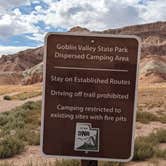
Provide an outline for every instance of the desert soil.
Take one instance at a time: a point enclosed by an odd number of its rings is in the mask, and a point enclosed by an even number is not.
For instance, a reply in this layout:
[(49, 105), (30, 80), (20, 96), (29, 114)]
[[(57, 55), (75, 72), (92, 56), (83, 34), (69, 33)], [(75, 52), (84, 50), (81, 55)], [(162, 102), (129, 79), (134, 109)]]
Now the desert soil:
[[(29, 101), (36, 101), (41, 100), (41, 96), (39, 96), (31, 98), (24, 100), (5, 100), (3, 99), (4, 95), (0, 96), (0, 113), (3, 112), (9, 111), (15, 108), (16, 107), (20, 106)], [(7, 95), (11, 95), (11, 96), (19, 93), (15, 92), (14, 93), (10, 93)]]
[[(161, 112), (165, 114), (166, 112), (166, 84), (158, 84), (160, 85), (147, 86), (143, 86), (139, 88), (139, 94), (138, 101), (139, 99), (138, 105), (141, 106), (141, 110), (138, 111), (147, 111), (153, 113), (157, 115)], [(22, 166), (29, 161), (33, 161), (33, 163), (40, 163), (38, 164), (45, 162), (55, 162), (56, 160), (57, 159), (46, 158), (42, 156), (41, 155), (39, 146), (28, 146), (25, 151), (21, 154), (9, 159), (3, 160), (0, 161), (0, 164), (5, 161), (14, 163), (18, 166)], [(166, 124), (164, 124), (160, 122), (150, 122), (149, 124), (145, 124), (138, 122), (136, 124), (136, 137), (139, 136), (146, 136), (153, 132), (155, 132), (157, 129), (166, 128)], [(4, 95), (0, 95), (0, 112), (10, 111), (12, 109), (23, 104), (28, 101), (34, 101), (41, 100), (41, 96), (36, 97), (25, 100), (24, 101), (16, 100), (7, 101), (3, 100)], [(141, 162), (130, 162), (125, 165), (127, 166), (166, 166), (166, 161), (161, 159), (150, 159), (152, 160)], [(13, 95), (21, 92), (19, 87), (19, 91), (16, 91), (12, 92), (6, 94), (8, 95)], [(166, 144), (161, 144), (159, 148), (164, 149), (166, 148)], [(33, 90), (32, 86), (29, 90)], [(42, 87), (38, 88), (39, 89)]]
[[(47, 158), (41, 155), (40, 151), (40, 147), (38, 146), (29, 146), (25, 149), (27, 150), (20, 155), (16, 155), (15, 157), (8, 159), (4, 159), (0, 161), (0, 163), (6, 162), (10, 163), (14, 163), (17, 166), (23, 166), (27, 164), (28, 163), (33, 162), (33, 164), (38, 164), (38, 166), (42, 163), (42, 164), (45, 163), (46, 165), (50, 163), (55, 163), (57, 159), (58, 160), (61, 160), (61, 158)], [(150, 159), (152, 160), (137, 162), (130, 162), (125, 164), (125, 166), (165, 166), (166, 161), (162, 159)]]
[(40, 165), (40, 163), (44, 164), (43, 163), (55, 162), (57, 160), (54, 158), (47, 158), (41, 155), (40, 151), (40, 147), (38, 146), (27, 146), (25, 151), (21, 153), (23, 154), (19, 155), (16, 155), (15, 157), (8, 159), (1, 159), (0, 163), (6, 162), (10, 163), (14, 163), (17, 166), (23, 166), (27, 164), (28, 163), (32, 162), (36, 164)]

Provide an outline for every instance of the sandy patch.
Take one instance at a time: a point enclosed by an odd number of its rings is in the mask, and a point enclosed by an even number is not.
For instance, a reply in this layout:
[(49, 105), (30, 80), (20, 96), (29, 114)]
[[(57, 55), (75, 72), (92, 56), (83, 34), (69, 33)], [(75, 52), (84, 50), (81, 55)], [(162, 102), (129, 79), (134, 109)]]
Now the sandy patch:
[(148, 161), (134, 162), (131, 162), (126, 164), (125, 166), (166, 166), (166, 160), (158, 159), (154, 160)]
[(58, 159), (54, 158), (47, 158), (41, 155), (40, 150), (40, 146), (30, 146), (26, 147), (26, 150), (19, 155), (14, 156), (13, 158), (7, 159), (2, 159), (0, 160), (0, 164), (4, 162), (12, 163), (16, 165), (17, 166), (23, 166), (27, 164), (28, 163), (34, 162), (33, 163), (33, 164), (37, 164), (40, 165), (40, 163), (47, 163), (51, 162), (51, 163), (56, 161)]
[(155, 132), (159, 129), (163, 129), (166, 128), (166, 124), (165, 124), (158, 122), (151, 122), (148, 124), (143, 124), (139, 122), (137, 122), (136, 125), (136, 137), (141, 136), (148, 136), (150, 133)]
[(15, 108), (16, 107), (20, 106), (29, 101), (36, 101), (41, 100), (42, 97), (40, 96), (36, 96), (38, 97), (31, 98), (24, 100), (20, 101), (22, 100), (9, 100), (11, 101), (5, 100), (0, 100), (0, 113), (3, 112), (9, 111)]

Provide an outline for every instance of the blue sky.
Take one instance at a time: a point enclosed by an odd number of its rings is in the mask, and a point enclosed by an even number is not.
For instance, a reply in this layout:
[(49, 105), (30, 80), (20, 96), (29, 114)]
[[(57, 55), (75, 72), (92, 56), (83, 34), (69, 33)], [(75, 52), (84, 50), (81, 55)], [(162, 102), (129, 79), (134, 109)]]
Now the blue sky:
[(151, 22), (160, 21), (166, 21), (166, 0), (92, 0), (94, 1), (86, 0), (4, 0), (0, 0), (0, 55), (14, 53), (18, 51), (43, 45), (43, 38), (47, 32), (62, 32), (66, 31), (75, 26), (82, 26), (87, 28), (91, 30), (101, 30), (113, 28), (117, 28), (130, 25), (147, 23)]

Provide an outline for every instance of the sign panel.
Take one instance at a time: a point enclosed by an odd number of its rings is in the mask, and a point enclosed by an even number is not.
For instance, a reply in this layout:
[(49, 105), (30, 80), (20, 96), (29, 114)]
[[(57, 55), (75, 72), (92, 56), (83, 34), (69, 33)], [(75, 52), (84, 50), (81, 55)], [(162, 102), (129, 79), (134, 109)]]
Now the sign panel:
[(44, 71), (44, 84), (42, 128), (41, 146), (43, 154), (51, 156), (71, 157), (83, 159), (105, 160), (120, 161), (127, 161), (132, 158), (133, 150), (133, 139), (135, 122), (136, 92), (138, 72), (138, 65), (139, 42), (137, 38), (133, 36), (117, 36), (97, 34), (90, 34), (86, 35), (82, 34), (66, 33), (49, 33), (46, 37), (45, 50)]

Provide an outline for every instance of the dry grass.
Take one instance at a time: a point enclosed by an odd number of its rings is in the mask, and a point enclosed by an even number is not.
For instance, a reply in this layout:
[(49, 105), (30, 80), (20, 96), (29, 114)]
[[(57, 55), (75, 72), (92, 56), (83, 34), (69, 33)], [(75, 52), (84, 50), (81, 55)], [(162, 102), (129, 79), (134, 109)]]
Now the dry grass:
[(162, 84), (157, 84), (142, 86), (139, 87), (138, 96), (138, 110), (141, 112), (148, 112), (155, 115), (160, 117), (165, 116), (166, 116), (166, 83), (160, 83)]
[(21, 153), (24, 149), (25, 145), (39, 145), (40, 131), (39, 133), (40, 127), (41, 105), (40, 101), (35, 102), (29, 101), (21, 106), (14, 109), (8, 112), (1, 113), (0, 116), (0, 158), (5, 158), (12, 157), (16, 154), (17, 154)]
[(166, 82), (164, 83), (160, 83), (146, 84), (139, 84), (139, 85), (138, 89), (141, 90), (148, 90), (161, 89), (166, 89)]
[(139, 104), (147, 104), (145, 103), (149, 104), (158, 105), (158, 103), (165, 103), (166, 97), (166, 83), (161, 83), (163, 84), (157, 84), (144, 86), (140, 86), (138, 92), (139, 92), (138, 95)]
[(0, 88), (0, 95), (3, 95), (15, 92), (20, 92), (18, 93), (25, 92), (30, 92), (34, 91), (41, 90), (42, 84), (41, 86), (41, 82), (40, 84), (29, 85), (25, 86), (19, 85), (1, 85)]
[[(80, 160), (56, 160), (52, 162), (47, 161), (49, 162), (45, 161), (28, 161), (22, 166), (80, 166), (81, 164)], [(101, 166), (124, 166), (124, 163), (112, 162), (103, 162), (102, 161), (98, 162), (98, 165)], [(2, 162), (1, 164), (0, 162), (0, 166), (18, 166), (14, 164), (15, 163), (7, 162)]]
[(39, 96), (43, 95), (42, 94), (41, 90), (37, 90), (39, 91), (36, 91), (22, 92), (15, 95), (10, 96), (6, 95), (4, 97), (5, 100), (24, 100), (35, 97)]

